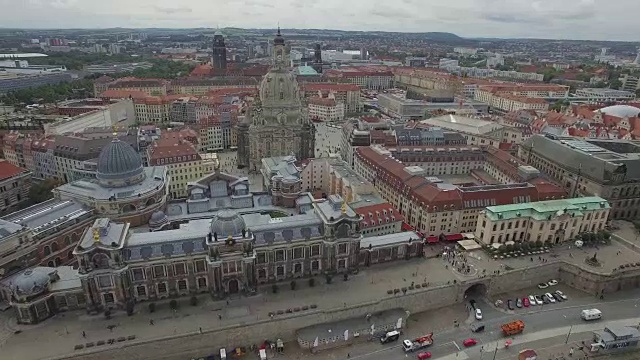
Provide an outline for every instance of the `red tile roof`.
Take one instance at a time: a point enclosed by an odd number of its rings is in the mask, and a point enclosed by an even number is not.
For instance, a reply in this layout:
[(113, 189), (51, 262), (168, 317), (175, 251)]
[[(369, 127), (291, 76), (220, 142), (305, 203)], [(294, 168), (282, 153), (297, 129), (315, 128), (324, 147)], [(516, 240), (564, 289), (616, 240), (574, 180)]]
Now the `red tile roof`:
[(122, 99), (127, 98), (140, 99), (148, 97), (149, 95), (142, 91), (124, 90), (115, 90), (107, 90), (100, 94), (100, 98), (117, 99)]
[(27, 171), (27, 170), (24, 169), (14, 165), (7, 161), (3, 159), (0, 159), (0, 180), (2, 180), (10, 178), (20, 174)]
[(355, 84), (346, 84), (324, 83), (306, 83), (301, 86), (302, 90), (307, 92), (311, 91), (315, 92), (320, 91), (330, 91), (341, 92), (356, 91), (360, 91), (360, 87)]
[[(361, 223), (363, 227), (372, 227), (384, 224), (387, 224), (386, 219), (388, 218), (390, 222), (397, 222), (405, 220), (402, 214), (389, 203), (382, 203), (378, 204), (366, 206), (355, 209), (355, 212), (363, 217), (363, 219)], [(384, 211), (386, 210), (386, 217)]]

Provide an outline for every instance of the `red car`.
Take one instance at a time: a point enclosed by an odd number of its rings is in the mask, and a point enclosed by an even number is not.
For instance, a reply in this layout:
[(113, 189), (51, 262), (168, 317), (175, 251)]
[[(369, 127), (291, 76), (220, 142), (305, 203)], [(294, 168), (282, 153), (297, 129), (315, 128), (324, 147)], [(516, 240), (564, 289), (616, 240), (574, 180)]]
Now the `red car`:
[(418, 360), (423, 360), (431, 358), (432, 354), (429, 352), (422, 352), (418, 354), (417, 357)]
[(528, 298), (526, 297), (524, 297), (523, 300), (523, 305), (524, 307), (528, 307), (530, 306), (530, 302)]
[(476, 345), (478, 343), (476, 339), (472, 338), (469, 338), (463, 341), (463, 345), (466, 347), (470, 347)]

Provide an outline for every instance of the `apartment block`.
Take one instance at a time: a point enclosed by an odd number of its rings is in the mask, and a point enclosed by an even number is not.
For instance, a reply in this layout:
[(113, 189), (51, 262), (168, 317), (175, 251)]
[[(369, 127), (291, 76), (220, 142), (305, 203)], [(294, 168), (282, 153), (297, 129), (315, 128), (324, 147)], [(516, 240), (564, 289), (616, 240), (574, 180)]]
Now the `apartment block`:
[(11, 163), (5, 160), (0, 160), (0, 214), (6, 214), (17, 210), (29, 201), (29, 190), (31, 186), (31, 172), (23, 168), (18, 167)]

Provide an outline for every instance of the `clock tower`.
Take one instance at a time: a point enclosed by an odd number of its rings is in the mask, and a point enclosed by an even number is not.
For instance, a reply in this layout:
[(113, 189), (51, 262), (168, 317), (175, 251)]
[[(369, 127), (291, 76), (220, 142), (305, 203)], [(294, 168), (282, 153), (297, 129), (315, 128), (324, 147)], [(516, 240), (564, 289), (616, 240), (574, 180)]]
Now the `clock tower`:
[(274, 44), (273, 59), (273, 67), (281, 69), (287, 67), (289, 64), (287, 60), (286, 48), (285, 41), (281, 34), (280, 28), (278, 26), (277, 34), (274, 40), (273, 39)]

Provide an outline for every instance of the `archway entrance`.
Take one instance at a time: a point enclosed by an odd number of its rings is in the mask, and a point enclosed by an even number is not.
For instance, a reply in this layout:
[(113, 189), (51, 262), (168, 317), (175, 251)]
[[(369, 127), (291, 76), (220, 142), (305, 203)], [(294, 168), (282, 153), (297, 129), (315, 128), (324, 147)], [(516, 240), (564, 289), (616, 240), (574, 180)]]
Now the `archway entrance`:
[(466, 299), (479, 299), (484, 297), (487, 293), (487, 288), (485, 284), (483, 283), (479, 283), (472, 285), (468, 288), (465, 291), (464, 295)]
[(239, 289), (239, 287), (238, 280), (234, 279), (230, 279), (228, 283), (228, 293), (230, 294), (234, 294), (238, 293)]

